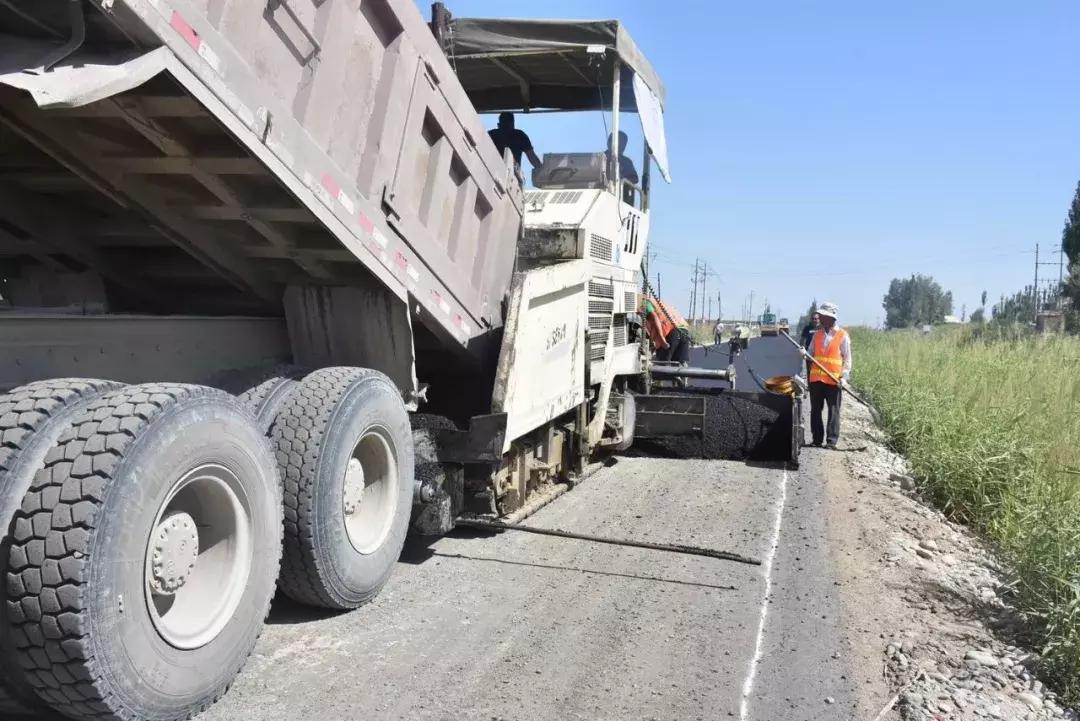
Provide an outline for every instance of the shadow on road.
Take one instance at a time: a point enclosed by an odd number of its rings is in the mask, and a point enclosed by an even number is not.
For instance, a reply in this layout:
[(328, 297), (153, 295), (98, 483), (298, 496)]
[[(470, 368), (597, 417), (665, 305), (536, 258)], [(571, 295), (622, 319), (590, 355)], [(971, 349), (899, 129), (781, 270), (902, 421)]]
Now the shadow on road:
[(526, 567), (621, 578), (705, 588), (716, 590), (736, 590), (736, 586), (726, 585), (721, 585), (636, 574), (629, 574), (591, 569), (533, 562), (526, 562), (486, 557), (471, 556), (463, 554), (453, 554), (434, 552), (433, 555), (440, 558), (456, 559), (492, 563), (522, 567)]
[(431, 548), (432, 544), (443, 538), (471, 539), (480, 538), (488, 538), (498, 534), (498, 531), (467, 527), (455, 528), (446, 534), (439, 536), (427, 536), (411, 535), (407, 536), (399, 561), (411, 565), (420, 565), (438, 554)]
[(271, 625), (286, 625), (299, 624), (319, 621), (339, 615), (345, 612), (339, 611), (309, 607), (296, 602), (289, 598), (279, 591), (275, 596), (272, 603), (270, 613), (265, 623)]

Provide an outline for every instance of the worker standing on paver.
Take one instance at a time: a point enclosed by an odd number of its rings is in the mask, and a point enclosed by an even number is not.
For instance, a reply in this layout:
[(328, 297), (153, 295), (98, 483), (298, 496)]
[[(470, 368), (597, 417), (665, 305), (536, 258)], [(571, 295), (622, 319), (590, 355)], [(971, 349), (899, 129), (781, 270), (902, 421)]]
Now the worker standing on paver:
[(543, 164), (534, 149), (529, 137), (524, 131), (516, 129), (514, 115), (510, 112), (504, 112), (499, 115), (497, 127), (489, 131), (489, 136), (499, 152), (500, 156), (508, 149), (510, 150), (516, 166), (520, 167), (523, 153), (535, 169)]
[[(810, 351), (814, 358), (825, 370), (815, 364), (809, 369), (809, 389), (811, 404), (811, 432), (813, 445), (821, 447), (823, 440), (827, 448), (835, 449), (839, 438), (842, 389), (840, 384), (846, 384), (852, 368), (852, 357), (849, 334), (837, 325), (838, 307), (833, 303), (826, 302), (821, 304), (817, 310), (820, 325), (813, 335)], [(823, 425), (822, 412), (827, 405), (827, 427)]]
[(688, 364), (691, 343), (688, 323), (674, 307), (650, 296), (644, 300), (645, 329), (654, 346), (656, 360), (671, 361)]

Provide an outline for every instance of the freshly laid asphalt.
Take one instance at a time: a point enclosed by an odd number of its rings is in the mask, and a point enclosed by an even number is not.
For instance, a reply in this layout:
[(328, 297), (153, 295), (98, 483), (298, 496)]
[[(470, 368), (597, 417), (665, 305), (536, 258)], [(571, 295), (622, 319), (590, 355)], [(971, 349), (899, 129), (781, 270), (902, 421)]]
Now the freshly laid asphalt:
[[(757, 392), (762, 390), (754, 379), (753, 374), (763, 381), (771, 376), (782, 375), (794, 375), (800, 371), (800, 360), (797, 350), (785, 338), (778, 336), (751, 338), (748, 348), (735, 356), (734, 361), (736, 372), (736, 391)], [(696, 346), (691, 350), (690, 361), (691, 366), (715, 369), (727, 368), (731, 358), (727, 341), (719, 345)], [(730, 385), (722, 381), (711, 382), (694, 380), (693, 384), (707, 386), (714, 383), (726, 387)]]

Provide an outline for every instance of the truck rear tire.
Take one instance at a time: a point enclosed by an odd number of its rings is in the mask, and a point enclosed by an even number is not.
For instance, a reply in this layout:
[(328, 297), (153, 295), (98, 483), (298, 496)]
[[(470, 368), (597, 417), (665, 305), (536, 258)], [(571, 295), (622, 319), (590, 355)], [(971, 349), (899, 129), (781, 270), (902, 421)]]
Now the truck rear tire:
[(369, 369), (325, 368), (308, 375), (290, 395), (270, 431), (284, 482), (285, 540), (279, 588), (296, 602), (337, 610), (353, 609), (373, 599), (388, 579), (401, 552), (408, 527), (414, 490), (414, 452), (408, 414), (397, 387), (383, 374)]
[(265, 434), (269, 431), (270, 427), (288, 396), (304, 376), (305, 371), (295, 366), (277, 366), (237, 396), (255, 415), (258, 424)]
[[(63, 378), (34, 382), (14, 389), (0, 396), (0, 540), (0, 580), (6, 574), (12, 522), (37, 471), (43, 464), (46, 453), (74, 414), (96, 396), (123, 384), (101, 380)], [(6, 611), (7, 601), (6, 584), (0, 583), (0, 713), (13, 714), (45, 707), (32, 689), (15, 657), (14, 641)]]
[(78, 412), (51, 447), (16, 515), (7, 578), (17, 657), (37, 693), (57, 710), (73, 718), (172, 721), (200, 713), (223, 694), (252, 651), (269, 608), (278, 568), (282, 524), (280, 481), (269, 445), (245, 407), (225, 393), (205, 387), (170, 384), (146, 384), (118, 389), (99, 396)]

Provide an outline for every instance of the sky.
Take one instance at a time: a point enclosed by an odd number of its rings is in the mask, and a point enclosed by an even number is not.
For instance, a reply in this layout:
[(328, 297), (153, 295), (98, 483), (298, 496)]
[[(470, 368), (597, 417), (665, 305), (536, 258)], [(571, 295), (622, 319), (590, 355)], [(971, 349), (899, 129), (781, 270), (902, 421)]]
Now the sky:
[[(838, 303), (841, 323), (877, 325), (883, 321), (882, 299), (891, 279), (924, 272), (954, 294), (955, 315), (978, 308), (983, 289), (992, 303), (1032, 282), (1036, 243), (1047, 260), (1056, 260), (1066, 213), (1080, 176), (1080, 81), (1077, 71), (1080, 4), (1070, 0), (1019, 3), (1000, 0), (890, 3), (841, 0), (826, 2), (773, 2), (614, 0), (447, 0), (455, 17), (614, 18), (620, 19), (666, 83), (665, 119), (673, 184), (665, 186), (655, 173), (649, 246), (656, 254), (649, 276), (660, 275), (660, 294), (687, 313), (693, 264), (698, 257), (708, 265), (707, 295), (722, 303), (724, 318), (738, 316), (753, 294), (755, 316), (767, 298), (774, 311), (795, 321), (814, 298)], [(592, 150), (604, 145), (604, 120), (598, 112), (518, 117), (539, 152)], [(640, 165), (642, 135), (635, 115), (624, 115), (620, 123), (631, 130), (630, 156)]]

